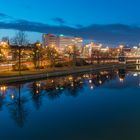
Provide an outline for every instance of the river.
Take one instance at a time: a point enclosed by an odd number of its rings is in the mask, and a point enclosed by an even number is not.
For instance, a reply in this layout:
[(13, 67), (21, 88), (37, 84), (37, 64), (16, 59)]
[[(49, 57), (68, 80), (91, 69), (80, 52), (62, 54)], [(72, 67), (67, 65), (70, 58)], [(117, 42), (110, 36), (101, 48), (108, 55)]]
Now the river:
[(140, 73), (135, 70), (120, 69), (120, 70), (101, 71), (94, 73), (90, 73), (75, 75), (71, 75), (64, 77), (60, 77), (47, 79), (40, 81), (36, 81), (24, 83), (17, 83), (9, 85), (0, 85), (0, 139), (5, 140), (13, 139), (14, 140), (58, 140), (128, 140), (140, 140)]

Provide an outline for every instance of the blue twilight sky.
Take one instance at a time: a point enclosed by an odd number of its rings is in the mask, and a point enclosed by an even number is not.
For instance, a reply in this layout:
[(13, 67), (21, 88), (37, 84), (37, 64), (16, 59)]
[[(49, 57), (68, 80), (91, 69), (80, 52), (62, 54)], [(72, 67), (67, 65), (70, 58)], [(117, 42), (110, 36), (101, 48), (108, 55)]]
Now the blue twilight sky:
[[(62, 32), (62, 34), (71, 35), (76, 34), (77, 36), (81, 36), (87, 39), (93, 39), (101, 41), (103, 40), (103, 35), (108, 35), (108, 38), (113, 35), (116, 35), (116, 39), (120, 34), (125, 42), (129, 39), (126, 39), (129, 36), (134, 36), (134, 32), (137, 32), (136, 36), (139, 37), (140, 33), (139, 29), (140, 21), (139, 10), (140, 0), (68, 0), (11, 0), (0, 0), (0, 28), (5, 30), (0, 30), (0, 37), (7, 34), (6, 29), (16, 29), (27, 30), (27, 31), (43, 33), (50, 32), (58, 34)], [(32, 30), (29, 30), (29, 23), (34, 25)], [(21, 25), (21, 20), (25, 20), (22, 22), (22, 26), (19, 27), (19, 19)], [(36, 23), (39, 23), (40, 27), (41, 28), (37, 29)], [(115, 40), (115, 38), (111, 38), (110, 41)], [(126, 35), (126, 31), (127, 32), (132, 34)], [(44, 31), (42, 29), (45, 25)], [(94, 34), (90, 33), (94, 31)], [(28, 28), (27, 26), (28, 23)], [(125, 38), (124, 37), (125, 34)]]
[(78, 24), (87, 25), (95, 23), (98, 24), (119, 23), (134, 24), (138, 24), (140, 23), (139, 10), (140, 1), (138, 0), (68, 0), (17, 0), (0, 0), (0, 12), (16, 18), (25, 19), (27, 20), (40, 22), (47, 23), (52, 23), (51, 19), (57, 17), (62, 18), (69, 24)]

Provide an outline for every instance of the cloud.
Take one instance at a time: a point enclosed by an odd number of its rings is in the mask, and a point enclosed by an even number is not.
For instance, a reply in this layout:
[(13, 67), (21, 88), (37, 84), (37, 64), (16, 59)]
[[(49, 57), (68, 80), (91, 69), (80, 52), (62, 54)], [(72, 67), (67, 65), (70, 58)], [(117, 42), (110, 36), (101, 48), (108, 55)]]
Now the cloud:
[(0, 22), (6, 23), (7, 22), (12, 23), (10, 22), (15, 22), (15, 18), (12, 17), (6, 14), (2, 13), (0, 13)]
[(75, 27), (79, 28), (83, 28), (84, 26), (80, 24), (76, 24), (78, 25), (75, 25)]
[(56, 17), (52, 19), (52, 21), (58, 24), (62, 25), (66, 23), (64, 19), (57, 17)]
[(3, 13), (0, 13), (0, 18), (5, 18), (9, 16)]
[[(5, 22), (0, 20), (0, 29), (11, 29), (27, 31), (34, 32), (44, 33), (63, 34), (73, 36), (80, 36), (87, 40), (90, 39), (102, 42), (108, 44), (129, 43), (127, 44), (139, 43), (140, 41), (140, 27), (138, 26), (131, 25), (117, 24), (113, 24), (103, 25), (93, 24), (89, 26), (80, 26), (72, 27), (64, 25), (63, 24), (65, 23), (63, 19), (59, 18), (56, 18), (53, 20), (61, 24), (61, 26), (58, 26), (40, 23), (38, 22), (34, 22), (26, 20), (20, 20), (20, 19), (12, 21), (13, 22)], [(8, 16), (7, 15), (0, 13), (0, 16), (4, 18), (4, 17)]]

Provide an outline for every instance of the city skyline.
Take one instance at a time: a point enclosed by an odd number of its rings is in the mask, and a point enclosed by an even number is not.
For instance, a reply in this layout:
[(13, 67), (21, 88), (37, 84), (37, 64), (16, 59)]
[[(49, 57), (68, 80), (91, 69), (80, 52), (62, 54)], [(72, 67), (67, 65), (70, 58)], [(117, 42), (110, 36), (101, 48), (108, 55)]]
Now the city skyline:
[(0, 0), (0, 112), (1, 116), (0, 123), (0, 139), (7, 140), (10, 138), (16, 140), (109, 140), (140, 140), (140, 46), (140, 25), (139, 10), (140, 0)]

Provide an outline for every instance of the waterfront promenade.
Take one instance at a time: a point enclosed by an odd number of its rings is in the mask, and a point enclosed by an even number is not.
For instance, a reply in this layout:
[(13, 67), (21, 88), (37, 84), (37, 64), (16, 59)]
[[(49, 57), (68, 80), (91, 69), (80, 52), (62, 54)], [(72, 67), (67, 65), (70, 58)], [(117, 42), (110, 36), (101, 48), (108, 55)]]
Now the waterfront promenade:
[(31, 71), (27, 71), (21, 72), (20, 76), (19, 73), (20, 72), (6, 72), (1, 74), (0, 77), (0, 84), (6, 84), (18, 82), (22, 82), (26, 81), (37, 80), (51, 77), (55, 77), (68, 75), (80, 73), (87, 72), (96, 72), (100, 70), (111, 70), (116, 69), (130, 67), (135, 65), (133, 64), (109, 64), (105, 65), (101, 64), (99, 65), (97, 65), (77, 67), (67, 68), (69, 67), (63, 68), (58, 68), (45, 70)]

